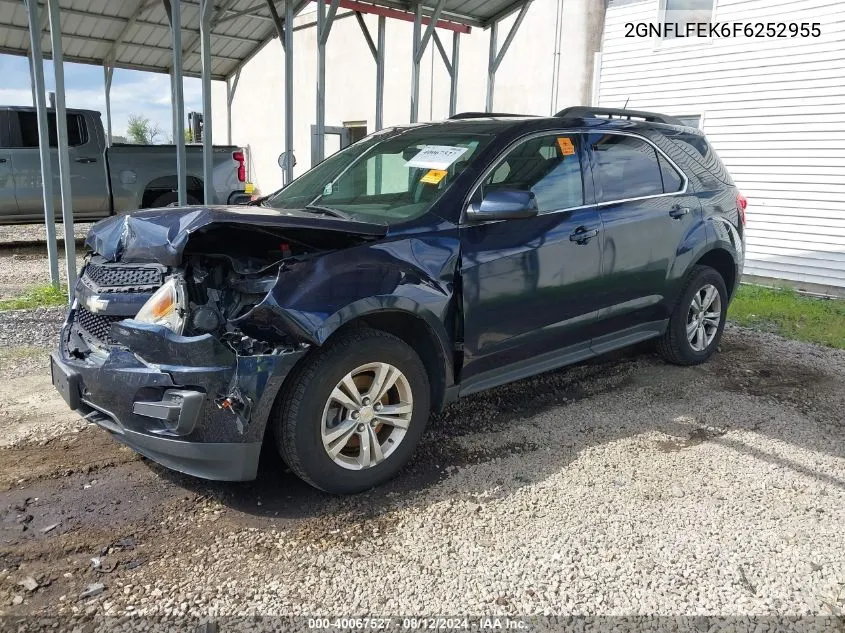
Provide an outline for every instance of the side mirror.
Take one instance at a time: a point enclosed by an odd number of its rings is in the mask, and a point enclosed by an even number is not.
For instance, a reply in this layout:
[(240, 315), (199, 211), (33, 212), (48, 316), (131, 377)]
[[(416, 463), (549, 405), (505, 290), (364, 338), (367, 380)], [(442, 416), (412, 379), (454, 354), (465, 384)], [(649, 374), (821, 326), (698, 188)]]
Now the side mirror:
[(472, 203), (467, 210), (467, 219), (474, 221), (515, 219), (535, 217), (538, 213), (538, 208), (534, 192), (511, 189), (499, 189), (488, 192), (480, 203)]

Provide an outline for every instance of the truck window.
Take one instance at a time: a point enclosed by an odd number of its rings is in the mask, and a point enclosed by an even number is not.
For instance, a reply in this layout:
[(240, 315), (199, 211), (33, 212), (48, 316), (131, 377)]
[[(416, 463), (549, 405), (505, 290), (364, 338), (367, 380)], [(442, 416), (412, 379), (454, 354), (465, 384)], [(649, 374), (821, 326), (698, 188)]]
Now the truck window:
[[(21, 147), (39, 147), (38, 136), (37, 112), (18, 111), (18, 123), (21, 135)], [(67, 114), (68, 146), (79, 146), (87, 143), (87, 132), (84, 117), (79, 114)], [(48, 119), (49, 143), (50, 147), (57, 147), (56, 116), (54, 112), (49, 112)]]

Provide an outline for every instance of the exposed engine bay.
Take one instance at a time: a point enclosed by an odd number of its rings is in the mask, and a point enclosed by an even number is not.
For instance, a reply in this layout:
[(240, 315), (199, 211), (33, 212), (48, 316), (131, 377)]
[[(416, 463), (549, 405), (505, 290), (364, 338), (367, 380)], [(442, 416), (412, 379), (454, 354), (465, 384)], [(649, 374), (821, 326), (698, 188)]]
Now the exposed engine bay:
[(244, 333), (240, 327), (249, 320), (249, 312), (264, 300), (286, 272), (326, 252), (344, 249), (366, 241), (367, 237), (330, 231), (290, 228), (283, 230), (253, 226), (223, 225), (215, 224), (197, 231), (186, 244), (180, 265), (167, 267), (153, 263), (106, 262), (99, 254), (92, 257), (83, 273), (77, 295), (80, 304), (72, 349), (78, 357), (90, 349), (111, 344), (109, 332), (111, 323), (136, 316), (137, 302), (132, 309), (128, 300), (136, 298), (142, 303), (167, 280), (175, 280), (184, 296), (179, 306), (180, 325), (177, 333), (183, 336), (213, 335), (238, 355), (250, 355), (278, 353), (279, 348), (295, 348), (303, 343), (293, 336), (275, 335), (268, 340), (260, 340)]

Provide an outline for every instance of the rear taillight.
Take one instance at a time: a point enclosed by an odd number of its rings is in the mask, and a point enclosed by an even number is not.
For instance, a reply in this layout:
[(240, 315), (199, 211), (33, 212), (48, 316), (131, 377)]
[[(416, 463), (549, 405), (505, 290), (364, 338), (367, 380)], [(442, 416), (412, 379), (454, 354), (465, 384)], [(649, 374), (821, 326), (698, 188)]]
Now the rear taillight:
[(245, 159), (244, 152), (239, 150), (232, 153), (232, 158), (238, 163), (237, 172), (237, 177), (240, 182), (246, 182), (246, 174)]
[(744, 227), (746, 224), (746, 210), (748, 205), (748, 201), (742, 193), (737, 193), (737, 208), (741, 225)]

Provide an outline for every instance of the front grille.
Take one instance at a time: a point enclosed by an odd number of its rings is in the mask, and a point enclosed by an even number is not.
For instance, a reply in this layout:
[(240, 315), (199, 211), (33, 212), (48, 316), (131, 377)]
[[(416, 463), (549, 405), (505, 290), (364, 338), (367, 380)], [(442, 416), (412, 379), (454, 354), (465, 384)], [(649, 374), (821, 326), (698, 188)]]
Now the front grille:
[(120, 266), (91, 262), (85, 268), (84, 275), (93, 285), (99, 288), (113, 288), (132, 287), (147, 288), (160, 286), (163, 281), (163, 270), (159, 267), (129, 266)]
[(79, 329), (97, 342), (105, 344), (110, 344), (113, 342), (109, 334), (111, 324), (129, 318), (124, 316), (104, 315), (96, 314), (89, 311), (84, 306), (79, 306), (76, 311), (74, 316), (74, 320)]

